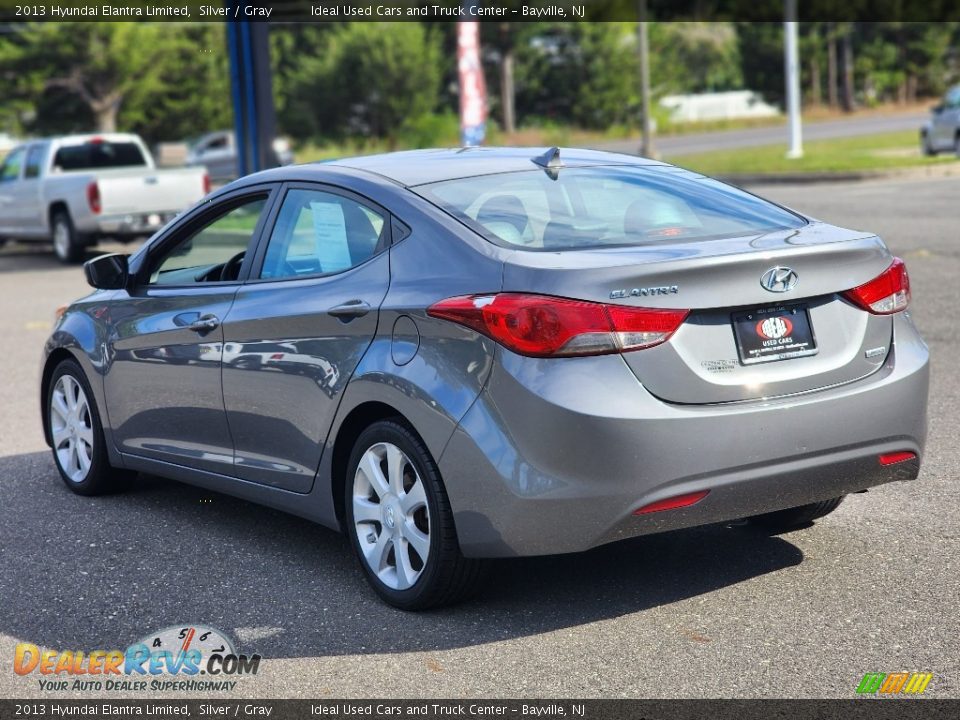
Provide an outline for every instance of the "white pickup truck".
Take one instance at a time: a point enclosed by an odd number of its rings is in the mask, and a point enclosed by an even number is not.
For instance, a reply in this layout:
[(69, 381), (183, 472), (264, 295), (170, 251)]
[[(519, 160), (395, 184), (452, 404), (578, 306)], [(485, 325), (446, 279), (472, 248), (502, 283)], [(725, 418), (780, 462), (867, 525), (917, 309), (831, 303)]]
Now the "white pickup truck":
[(75, 263), (83, 259), (87, 247), (106, 237), (127, 241), (152, 234), (179, 213), (201, 199), (211, 189), (205, 168), (157, 169), (150, 153), (140, 138), (133, 134), (105, 133), (93, 135), (75, 135), (27, 142), (11, 150), (0, 168), (0, 244), (9, 239), (52, 242), (57, 256), (64, 263)]

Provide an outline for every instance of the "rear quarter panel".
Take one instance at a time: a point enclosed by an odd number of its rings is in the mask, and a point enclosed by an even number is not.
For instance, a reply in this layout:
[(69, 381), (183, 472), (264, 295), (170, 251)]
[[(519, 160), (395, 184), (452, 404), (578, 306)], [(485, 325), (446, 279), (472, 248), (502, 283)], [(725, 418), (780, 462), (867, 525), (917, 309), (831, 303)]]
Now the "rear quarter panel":
[(86, 186), (95, 179), (93, 173), (77, 173), (79, 174), (47, 175), (41, 180), (40, 199), (44, 211), (42, 215), (45, 232), (50, 233), (50, 210), (56, 205), (62, 205), (67, 208), (74, 226), (81, 232), (87, 232), (95, 228), (95, 217), (89, 208), (86, 198)]
[[(501, 288), (502, 264), (498, 251), (457, 222), (413, 194), (399, 188), (387, 197), (373, 198), (393, 211), (411, 230), (410, 235), (390, 248), (391, 284), (380, 310), (377, 333), (346, 389), (322, 459), (318, 477), (325, 480), (314, 487), (324, 494), (322, 505), (333, 511), (332, 483), (343, 479), (333, 477), (333, 455), (330, 451), (345, 420), (360, 406), (373, 402), (387, 404), (408, 421), (423, 440), (431, 455), (438, 460), (458, 423), (482, 391), (492, 367), (495, 345), (492, 341), (458, 325), (429, 317), (425, 311), (434, 303), (450, 296), (497, 291)], [(446, 483), (457, 483), (457, 477), (449, 477)]]

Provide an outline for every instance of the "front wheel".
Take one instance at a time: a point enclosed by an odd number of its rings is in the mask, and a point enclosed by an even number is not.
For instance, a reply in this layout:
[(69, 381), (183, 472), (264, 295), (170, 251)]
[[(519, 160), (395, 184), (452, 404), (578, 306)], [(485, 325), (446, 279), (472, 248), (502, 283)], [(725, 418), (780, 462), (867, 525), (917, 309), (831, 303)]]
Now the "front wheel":
[(954, 150), (956, 158), (960, 158), (960, 134), (958, 134), (955, 139), (954, 144)]
[(921, 151), (924, 156), (931, 157), (936, 155), (936, 152), (932, 146), (930, 140), (929, 136), (926, 132), (921, 135)]
[(844, 501), (845, 495), (840, 497), (756, 516), (750, 518), (751, 522), (768, 530), (776, 532), (787, 531), (808, 525), (815, 520), (825, 516), (835, 510)]
[(58, 259), (65, 264), (75, 264), (84, 259), (86, 248), (74, 226), (71, 217), (66, 210), (61, 209), (55, 211), (51, 219), (51, 223), (54, 251)]
[(409, 428), (397, 421), (386, 420), (374, 423), (362, 433), (355, 444), (348, 466), (345, 491), (346, 529), (365, 576), (373, 588), (384, 601), (403, 610), (420, 610), (455, 603), (472, 594), (481, 583), (485, 566), (483, 561), (465, 558), (460, 550), (449, 502), (438, 468), (422, 441)]
[(91, 389), (80, 366), (74, 360), (65, 360), (57, 366), (51, 379), (47, 397), (47, 422), (55, 463), (63, 481), (70, 490), (81, 495), (99, 495), (115, 489), (120, 482), (130, 478), (133, 473), (110, 466), (100, 418)]

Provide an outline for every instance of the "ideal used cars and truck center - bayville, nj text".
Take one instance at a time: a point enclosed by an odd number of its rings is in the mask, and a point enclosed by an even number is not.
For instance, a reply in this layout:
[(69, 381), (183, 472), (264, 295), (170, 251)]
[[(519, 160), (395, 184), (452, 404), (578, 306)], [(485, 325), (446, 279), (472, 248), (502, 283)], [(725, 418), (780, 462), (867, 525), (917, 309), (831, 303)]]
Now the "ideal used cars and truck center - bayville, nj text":
[[(196, 17), (215, 20), (244, 19), (266, 20), (271, 18), (274, 8), (244, 5), (226, 6), (204, 5), (197, 6), (185, 5), (142, 5), (107, 4), (86, 6), (44, 5), (17, 5), (16, 15), (22, 17), (61, 19), (94, 18), (118, 19), (143, 17), (189, 19)], [(523, 7), (512, 10), (505, 7), (462, 6), (452, 7), (425, 4), (420, 6), (398, 7), (387, 5), (354, 6), (333, 4), (329, 5), (314, 4), (310, 6), (310, 16), (322, 18), (351, 18), (374, 17), (387, 18), (448, 17), (453, 19), (462, 18), (553, 17), (558, 18), (585, 17), (585, 6), (559, 7)]]

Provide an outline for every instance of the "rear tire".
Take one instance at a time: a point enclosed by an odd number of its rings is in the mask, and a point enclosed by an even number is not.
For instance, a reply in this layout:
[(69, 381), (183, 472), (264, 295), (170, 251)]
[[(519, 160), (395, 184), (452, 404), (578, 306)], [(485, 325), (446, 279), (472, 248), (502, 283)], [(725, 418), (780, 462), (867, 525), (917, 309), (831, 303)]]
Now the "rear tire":
[(960, 134), (957, 134), (954, 141), (954, 152), (956, 157), (960, 159)]
[(54, 251), (58, 259), (65, 264), (76, 264), (82, 261), (86, 254), (86, 247), (76, 230), (69, 214), (65, 209), (58, 209), (53, 212), (51, 223)]
[(50, 381), (46, 401), (46, 423), (52, 446), (54, 461), (63, 481), (70, 490), (80, 495), (91, 496), (103, 494), (116, 490), (124, 481), (128, 481), (136, 474), (127, 470), (114, 468), (110, 465), (100, 417), (92, 391), (80, 366), (74, 360), (65, 360), (56, 367)]
[(825, 516), (837, 509), (846, 496), (839, 497), (801, 506), (751, 517), (750, 522), (771, 531), (786, 531), (809, 525), (815, 520)]
[(487, 562), (463, 557), (461, 553), (448, 498), (437, 466), (420, 438), (406, 426), (395, 420), (383, 420), (370, 425), (357, 440), (351, 455), (345, 480), (345, 513), (347, 534), (366, 578), (377, 594), (390, 605), (405, 610), (421, 610), (453, 604), (463, 600), (476, 592), (485, 576)]

